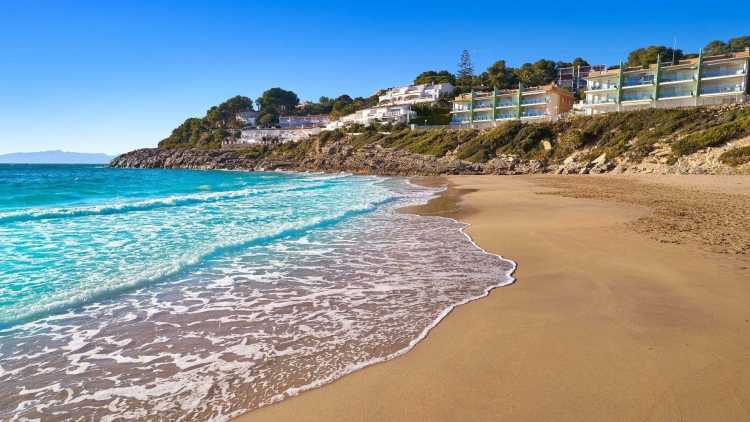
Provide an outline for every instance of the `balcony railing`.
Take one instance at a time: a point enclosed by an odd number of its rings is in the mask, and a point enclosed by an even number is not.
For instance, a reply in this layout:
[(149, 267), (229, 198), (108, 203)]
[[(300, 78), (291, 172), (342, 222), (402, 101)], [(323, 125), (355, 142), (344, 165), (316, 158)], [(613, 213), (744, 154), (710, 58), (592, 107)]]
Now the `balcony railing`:
[(523, 99), (521, 103), (523, 105), (525, 105), (546, 104), (546, 99), (544, 98), (534, 98), (530, 99)]
[(622, 100), (625, 101), (638, 101), (649, 100), (653, 99), (651, 95), (623, 95)]
[(726, 76), (734, 76), (743, 75), (747, 72), (745, 68), (725, 68), (721, 69), (712, 70), (708, 69), (702, 72), (702, 78), (708, 78)]
[(707, 94), (730, 93), (741, 93), (744, 91), (741, 85), (736, 85), (732, 86), (718, 86), (714, 87), (708, 86), (704, 86), (701, 90), (701, 94)]
[(623, 87), (627, 87), (643, 85), (650, 85), (654, 83), (654, 75), (648, 75), (648, 76), (636, 78), (626, 78), (623, 82)]
[(616, 98), (595, 98), (597, 99), (592, 99), (587, 101), (587, 104), (612, 104), (616, 102)]
[(669, 82), (680, 82), (695, 81), (696, 77), (692, 74), (686, 74), (674, 74), (673, 75), (665, 74), (662, 78), (661, 76), (660, 82), (664, 83)]
[(607, 90), (616, 89), (617, 85), (613, 83), (595, 83), (588, 86), (588, 90), (592, 91), (597, 90)]

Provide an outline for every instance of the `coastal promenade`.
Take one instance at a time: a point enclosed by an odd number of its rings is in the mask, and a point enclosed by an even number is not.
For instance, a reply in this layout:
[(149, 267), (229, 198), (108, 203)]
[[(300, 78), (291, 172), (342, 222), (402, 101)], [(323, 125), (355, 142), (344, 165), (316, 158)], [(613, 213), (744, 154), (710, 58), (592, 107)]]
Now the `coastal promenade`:
[(696, 176), (655, 177), (449, 176), (451, 189), (420, 212), (447, 215), (473, 224), (467, 232), (484, 248), (518, 262), (517, 284), (495, 290), (486, 298), (455, 309), (417, 348), (400, 358), (359, 371), (324, 387), (243, 416), (242, 421), (674, 421), (733, 421), (750, 419), (750, 311), (750, 252), (747, 248), (750, 177)]

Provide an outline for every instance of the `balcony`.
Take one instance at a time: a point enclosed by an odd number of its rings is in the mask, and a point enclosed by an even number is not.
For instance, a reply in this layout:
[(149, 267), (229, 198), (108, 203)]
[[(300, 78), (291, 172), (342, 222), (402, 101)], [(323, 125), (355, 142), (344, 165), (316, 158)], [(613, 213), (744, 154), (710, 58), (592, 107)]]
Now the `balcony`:
[(627, 101), (649, 101), (653, 100), (651, 95), (638, 94), (634, 94), (632, 95), (623, 95), (622, 97), (622, 101), (626, 102)]
[(513, 107), (516, 105), (511, 101), (500, 101), (502, 102), (498, 102), (496, 106), (498, 108), (504, 108)]
[(543, 98), (536, 98), (522, 99), (521, 104), (524, 105), (531, 105), (546, 104), (546, 98), (542, 97)]
[(623, 82), (623, 88), (653, 85), (654, 81), (654, 75), (645, 75), (645, 76), (625, 78)]
[(599, 91), (612, 90), (617, 89), (617, 85), (614, 83), (593, 83), (588, 85), (587, 90), (590, 91)]
[(523, 111), (522, 116), (523, 117), (542, 117), (546, 114), (544, 110), (536, 109), (530, 109)]
[(744, 91), (741, 85), (730, 85), (728, 86), (724, 85), (722, 86), (706, 86), (702, 87), (701, 91), (701, 95), (722, 94), (743, 93)]
[(594, 98), (586, 101), (586, 104), (592, 105), (607, 104), (614, 104), (616, 103), (616, 99), (612, 97), (608, 97), (610, 98)]
[(696, 80), (695, 75), (691, 73), (677, 73), (673, 74), (665, 73), (660, 79), (660, 83), (674, 83), (693, 82)]
[(742, 76), (746, 74), (746, 70), (743, 66), (743, 68), (727, 68), (711, 69), (707, 69), (702, 72), (701, 79), (711, 78), (728, 77), (738, 76)]

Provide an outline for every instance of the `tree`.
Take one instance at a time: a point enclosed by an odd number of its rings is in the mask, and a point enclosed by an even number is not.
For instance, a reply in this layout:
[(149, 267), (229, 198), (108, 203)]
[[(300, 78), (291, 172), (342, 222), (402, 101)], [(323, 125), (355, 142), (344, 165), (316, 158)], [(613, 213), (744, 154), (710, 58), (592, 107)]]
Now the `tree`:
[(725, 54), (729, 52), (729, 46), (725, 42), (718, 40), (714, 40), (705, 45), (703, 49), (703, 53), (708, 56)]
[(256, 120), (256, 125), (259, 127), (266, 128), (275, 126), (278, 121), (278, 115), (270, 112), (265, 111), (260, 114)]
[(485, 84), (492, 87), (500, 89), (509, 89), (515, 87), (518, 83), (517, 77), (513, 68), (506, 66), (505, 60), (498, 60), (485, 71), (482, 75), (482, 79)]
[(517, 80), (527, 86), (535, 86), (548, 84), (556, 80), (558, 75), (558, 68), (555, 62), (545, 59), (541, 59), (533, 63), (526, 63), (516, 70), (515, 73)]
[(266, 111), (275, 114), (280, 114), (291, 113), (299, 103), (299, 97), (293, 92), (276, 87), (265, 91), (256, 101), (261, 111)]
[(682, 57), (682, 51), (678, 49), (674, 49), (663, 46), (651, 46), (643, 48), (639, 48), (630, 52), (628, 56), (627, 66), (632, 67), (646, 67), (651, 64), (656, 63), (659, 55), (661, 55), (662, 59), (670, 62), (674, 56), (675, 61), (679, 61)]
[(224, 127), (237, 128), (241, 127), (241, 123), (236, 120), (236, 116), (238, 112), (252, 110), (253, 108), (253, 101), (248, 97), (238, 95), (223, 102), (217, 106), (213, 106), (208, 110), (204, 119), (204, 126), (212, 128)]
[(467, 90), (471, 88), (471, 86), (474, 74), (474, 70), (468, 50), (463, 50), (460, 57), (458, 65), (457, 82), (458, 87), (464, 90)]
[(434, 84), (445, 83), (449, 83), (456, 86), (456, 78), (453, 74), (446, 70), (436, 71), (430, 70), (421, 73), (415, 78), (414, 83), (415, 85), (428, 84), (432, 83)]
[(738, 36), (740, 37), (731, 38), (728, 42), (729, 49), (732, 51), (736, 51), (743, 50), (748, 47), (750, 47), (750, 36)]

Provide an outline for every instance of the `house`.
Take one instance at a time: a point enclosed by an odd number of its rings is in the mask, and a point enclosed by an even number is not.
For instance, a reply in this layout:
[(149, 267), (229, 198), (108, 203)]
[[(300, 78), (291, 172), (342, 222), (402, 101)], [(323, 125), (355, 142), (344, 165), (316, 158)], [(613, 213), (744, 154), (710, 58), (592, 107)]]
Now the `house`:
[(284, 129), (299, 128), (307, 128), (324, 127), (329, 123), (329, 119), (327, 115), (321, 115), (291, 115), (279, 116), (279, 126)]
[(379, 106), (427, 103), (434, 103), (438, 101), (441, 96), (449, 94), (454, 91), (453, 85), (449, 83), (431, 84), (412, 85), (392, 88), (386, 90), (383, 94), (378, 97), (379, 101)]
[(241, 111), (236, 114), (236, 120), (240, 122), (245, 126), (256, 126), (256, 120), (260, 113), (258, 111), (250, 110), (245, 111)]
[(649, 108), (670, 108), (692, 106), (739, 103), (748, 101), (748, 63), (750, 59), (750, 47), (744, 51), (716, 56), (704, 57), (702, 51), (697, 58), (686, 59), (673, 63), (664, 63), (660, 60), (648, 67), (623, 68), (622, 63), (619, 68), (593, 72), (588, 75), (585, 101), (575, 107), (586, 115)]
[(377, 106), (361, 110), (346, 116), (341, 117), (338, 121), (330, 123), (326, 128), (333, 129), (350, 124), (360, 124), (368, 126), (375, 122), (384, 123), (409, 123), (416, 114), (411, 106), (415, 104), (431, 104), (437, 102), (441, 96), (453, 93), (454, 87), (449, 82), (440, 84), (433, 84), (411, 85), (387, 89), (379, 95), (379, 101)]
[(520, 83), (518, 89), (506, 90), (493, 89), (492, 91), (480, 92), (472, 91), (454, 98), (451, 114), (453, 115), (452, 124), (461, 126), (466, 125), (470, 127), (493, 127), (499, 122), (510, 120), (535, 121), (555, 121), (564, 113), (569, 111), (573, 108), (574, 98), (570, 92), (553, 84), (537, 87), (524, 87)]

